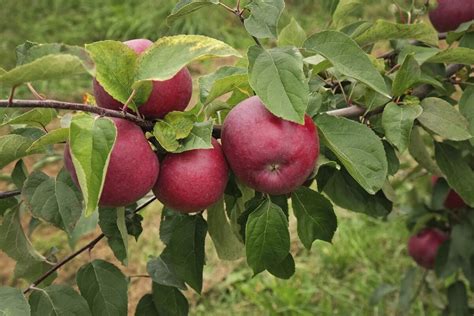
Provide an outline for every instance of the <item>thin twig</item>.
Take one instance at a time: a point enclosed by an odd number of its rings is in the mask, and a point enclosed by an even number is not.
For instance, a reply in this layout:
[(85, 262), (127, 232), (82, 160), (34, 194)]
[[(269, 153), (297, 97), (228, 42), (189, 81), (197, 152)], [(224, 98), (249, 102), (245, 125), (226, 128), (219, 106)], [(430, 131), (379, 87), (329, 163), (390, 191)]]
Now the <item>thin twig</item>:
[(237, 0), (236, 9), (236, 10), (240, 12), (240, 8), (241, 0)]
[(10, 93), (7, 104), (7, 107), (11, 107), (13, 103), (13, 100), (15, 92), (17, 86), (13, 86)]
[(19, 195), (21, 194), (21, 191), (19, 190), (14, 190), (10, 191), (0, 192), (0, 199), (3, 199)]
[(97, 114), (102, 116), (120, 118), (126, 119), (142, 127), (150, 129), (154, 126), (153, 122), (145, 120), (140, 118), (135, 115), (129, 113), (107, 109), (99, 107), (91, 106), (79, 103), (64, 102), (55, 100), (11, 100), (11, 104), (9, 100), (0, 100), (0, 107), (29, 108), (51, 108), (67, 110), (80, 111), (88, 112)]
[(123, 112), (126, 112), (130, 103), (131, 103), (134, 97), (135, 97), (136, 91), (137, 90), (133, 89), (131, 94), (124, 105), (122, 109)]
[[(244, 26), (245, 22), (245, 20), (243, 16), (243, 14), (244, 10), (240, 10), (239, 8), (235, 9), (233, 9), (225, 4), (221, 2), (218, 3), (218, 4), (231, 13), (238, 17), (241, 22)], [(258, 46), (263, 47), (259, 39), (252, 35), (251, 36), (252, 38)]]
[(27, 83), (27, 86), (30, 91), (36, 99), (40, 100), (44, 100), (47, 98), (45, 98), (39, 94), (37, 90), (35, 89), (31, 83)]
[[(92, 250), (98, 242), (102, 240), (106, 236), (102, 233), (87, 244), (78, 250), (74, 252), (55, 265), (49, 270), (42, 275), (23, 291), (23, 294), (26, 294), (37, 286), (55, 272), (70, 261), (77, 257), (82, 253), (87, 250)], [(153, 197), (135, 210), (134, 213), (136, 213), (140, 211), (156, 200), (156, 197)]]

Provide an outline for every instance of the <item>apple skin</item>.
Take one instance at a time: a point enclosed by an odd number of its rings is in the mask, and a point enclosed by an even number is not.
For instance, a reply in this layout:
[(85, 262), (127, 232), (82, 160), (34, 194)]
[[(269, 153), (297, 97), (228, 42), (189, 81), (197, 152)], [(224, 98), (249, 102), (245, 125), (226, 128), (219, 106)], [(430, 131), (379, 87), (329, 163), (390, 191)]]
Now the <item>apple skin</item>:
[(461, 23), (467, 22), (474, 19), (474, 1), (470, 0), (438, 0), (438, 6), (434, 10), (430, 11), (429, 16), (432, 23), (435, 28), (440, 32), (445, 32), (452, 31), (458, 28)]
[(281, 195), (290, 193), (305, 182), (314, 169), (319, 153), (319, 139), (316, 127), (310, 117), (306, 116), (304, 125), (297, 124), (277, 117), (267, 110), (258, 97), (254, 96), (243, 101), (230, 111), (223, 125), (221, 137), (224, 153), (234, 174), (243, 183), (257, 191), (274, 195)]
[[(448, 209), (458, 209), (466, 207), (467, 205), (457, 192), (452, 189), (450, 189), (444, 203), (444, 206)], [(432, 182), (433, 186), (435, 185), (439, 178), (440, 177), (434, 176), (432, 178)]]
[(435, 265), (435, 260), (440, 246), (444, 242), (449, 238), (447, 234), (437, 229), (431, 228), (426, 228), (410, 238), (408, 244), (408, 251), (409, 255), (413, 258), (418, 265), (427, 269), (433, 269)]
[[(152, 90), (146, 102), (139, 107), (139, 113), (150, 119), (162, 118), (168, 113), (172, 111), (183, 111), (189, 103), (192, 95), (192, 78), (187, 68), (182, 68), (175, 76), (168, 80), (162, 81), (152, 81)], [(98, 106), (114, 110), (121, 110), (123, 107), (123, 103), (119, 102), (109, 95), (96, 79), (93, 79), (93, 87), (94, 95)], [(146, 39), (136, 39), (124, 42), (128, 46), (134, 50), (139, 55), (154, 43)]]
[[(129, 121), (122, 119), (112, 118), (117, 128), (117, 136), (116, 141), (111, 153), (108, 169), (106, 173), (103, 190), (99, 201), (99, 205), (105, 207), (119, 207), (129, 205), (137, 201), (148, 193), (152, 188), (158, 178), (159, 170), (159, 162), (157, 157), (151, 148), (141, 129), (136, 125)], [(66, 145), (64, 153), (65, 166), (71, 175), (78, 188), (79, 184), (68, 145)]]
[(165, 156), (161, 163), (160, 175), (153, 189), (153, 191), (160, 202), (174, 210), (183, 213), (191, 213), (203, 210), (215, 203), (221, 198), (224, 193), (228, 179), (229, 173), (228, 166), (219, 143), (214, 139), (212, 139), (213, 149), (199, 149), (175, 154), (171, 153)]

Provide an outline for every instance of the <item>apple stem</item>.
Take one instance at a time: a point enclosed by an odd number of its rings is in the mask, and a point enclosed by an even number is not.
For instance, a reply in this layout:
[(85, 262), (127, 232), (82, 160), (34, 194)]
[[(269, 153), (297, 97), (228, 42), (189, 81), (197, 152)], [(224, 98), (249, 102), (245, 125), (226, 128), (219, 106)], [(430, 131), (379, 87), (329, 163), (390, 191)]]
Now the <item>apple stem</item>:
[(44, 100), (45, 98), (38, 93), (36, 89), (35, 89), (31, 83), (27, 83), (27, 86), (30, 91), (33, 95), (33, 96), (39, 100)]
[(137, 90), (133, 89), (129, 97), (124, 105), (122, 109), (123, 112), (127, 112), (128, 106), (132, 101), (136, 93), (136, 91)]

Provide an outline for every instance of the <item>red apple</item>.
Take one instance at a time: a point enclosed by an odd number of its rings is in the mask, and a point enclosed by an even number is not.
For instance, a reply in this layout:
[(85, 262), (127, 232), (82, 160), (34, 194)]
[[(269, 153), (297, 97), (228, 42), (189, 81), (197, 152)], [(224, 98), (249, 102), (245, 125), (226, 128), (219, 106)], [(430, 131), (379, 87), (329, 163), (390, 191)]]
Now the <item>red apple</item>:
[(228, 179), (228, 166), (219, 143), (214, 139), (212, 139), (213, 149), (200, 149), (174, 154), (173, 153), (166, 155), (161, 164), (160, 174), (157, 182), (153, 190), (158, 199), (166, 206), (176, 211), (184, 213), (190, 213), (203, 210), (215, 203), (221, 198), (225, 190)]
[[(100, 198), (99, 205), (106, 207), (119, 207), (129, 205), (135, 202), (147, 194), (152, 188), (158, 178), (159, 170), (159, 162), (157, 157), (151, 148), (141, 129), (136, 125), (129, 121), (122, 119), (113, 118), (117, 131), (117, 136), (115, 144), (112, 150), (106, 175), (103, 190)], [(64, 156), (66, 169), (70, 172), (75, 183), (79, 186), (77, 177), (68, 145), (66, 145)]]
[(319, 153), (319, 139), (316, 127), (310, 117), (306, 115), (304, 125), (297, 124), (277, 117), (267, 110), (259, 98), (255, 96), (245, 100), (232, 109), (225, 120), (222, 131), (222, 142), (224, 153), (232, 170), (240, 181), (257, 191), (274, 195), (280, 195), (290, 193), (305, 182), (314, 169)]
[(445, 32), (452, 31), (458, 28), (461, 23), (467, 22), (474, 19), (474, 0), (438, 0), (438, 6), (428, 14), (434, 27), (440, 32)]
[(440, 245), (448, 239), (448, 235), (440, 230), (432, 228), (426, 228), (417, 234), (413, 236), (409, 239), (408, 246), (408, 252), (411, 257), (421, 266), (427, 269), (433, 269), (435, 265), (435, 261)]
[[(450, 189), (446, 198), (444, 205), (447, 209), (458, 209), (463, 208), (467, 206), (466, 204), (460, 196), (452, 189)], [(439, 178), (440, 177), (434, 176), (432, 178), (432, 182), (433, 186), (435, 185)]]
[[(162, 118), (168, 113), (172, 111), (183, 111), (189, 103), (192, 93), (192, 78), (187, 68), (182, 68), (175, 76), (168, 80), (162, 81), (152, 81), (153, 87), (147, 101), (139, 107), (139, 112), (147, 118), (151, 119)], [(97, 80), (93, 79), (93, 83), (94, 95), (98, 106), (115, 110), (122, 110), (123, 104), (115, 99), (107, 93)], [(124, 42), (128, 46), (134, 50), (139, 55), (154, 43), (146, 39), (136, 39)]]

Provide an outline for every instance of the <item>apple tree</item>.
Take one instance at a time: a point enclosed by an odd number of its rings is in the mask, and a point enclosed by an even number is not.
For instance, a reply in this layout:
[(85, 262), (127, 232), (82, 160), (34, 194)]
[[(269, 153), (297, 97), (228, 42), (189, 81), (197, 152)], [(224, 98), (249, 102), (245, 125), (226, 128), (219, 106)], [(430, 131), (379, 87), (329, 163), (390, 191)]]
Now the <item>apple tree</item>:
[[(473, 315), (469, 300), (474, 285), (474, 81), (471, 66), (474, 62), (474, 2), (469, 0), (435, 1), (393, 0), (394, 20), (364, 21), (351, 16), (362, 1), (322, 1), (332, 17), (325, 29), (309, 35), (295, 19), (280, 28), (279, 21), (285, 6), (284, 0), (225, 1), (221, 0), (180, 0), (168, 17), (169, 24), (197, 10), (208, 10), (209, 14), (230, 14), (255, 41), (246, 51), (239, 51), (221, 41), (201, 35), (180, 35), (163, 37), (154, 42), (142, 38), (123, 42), (104, 40), (80, 47), (63, 44), (27, 42), (17, 47), (17, 66), (8, 70), (0, 68), (0, 88), (10, 93), (1, 101), (0, 167), (9, 173), (9, 191), (0, 192), (0, 250), (16, 262), (14, 278), (30, 284), (24, 288), (0, 287), (0, 313), (7, 315), (127, 315), (128, 278), (117, 265), (97, 258), (77, 270), (74, 287), (54, 281), (58, 270), (100, 242), (107, 242), (118, 261), (127, 266), (129, 237), (140, 238), (144, 219), (139, 212), (157, 199), (163, 204), (159, 234), (165, 249), (149, 260), (146, 267), (153, 290), (140, 299), (135, 315), (187, 315), (190, 309), (183, 291), (202, 292), (205, 241), (208, 233), (220, 260), (236, 260), (244, 256), (253, 274), (266, 273), (287, 280), (295, 273), (295, 262), (290, 249), (290, 238), (298, 238), (305, 249), (316, 251), (314, 240), (331, 241), (337, 229), (336, 207), (382, 219), (399, 210), (407, 214), (407, 227), (413, 232), (406, 251), (422, 267), (408, 270), (402, 282), (399, 307), (406, 313), (430, 276), (437, 277), (444, 297), (442, 312), (453, 315)], [(46, 98), (47, 91), (38, 92), (33, 85), (37, 82), (89, 73), (94, 90), (80, 104)], [(67, 233), (73, 252), (63, 259), (34, 249), (25, 225), (32, 231), (39, 223), (51, 225)], [(188, 65), (205, 59), (231, 57), (234, 63), (199, 78), (195, 98)], [(61, 150), (65, 167), (52, 177), (42, 170), (45, 164)], [(99, 225), (102, 233), (77, 250), (74, 243)], [(15, 92), (24, 85), (31, 93), (32, 99), (18, 99)], [(297, 222), (297, 236), (290, 236), (288, 219), (293, 215)], [(380, 288), (373, 295), (379, 299), (394, 289)]]

